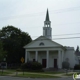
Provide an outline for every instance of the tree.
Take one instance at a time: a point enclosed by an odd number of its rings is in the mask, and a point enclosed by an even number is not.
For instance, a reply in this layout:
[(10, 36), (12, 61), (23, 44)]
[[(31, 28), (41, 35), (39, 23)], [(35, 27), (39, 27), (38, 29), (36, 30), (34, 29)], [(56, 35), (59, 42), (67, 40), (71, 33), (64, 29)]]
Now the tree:
[(6, 55), (6, 51), (3, 50), (3, 45), (1, 41), (0, 42), (0, 62), (2, 62)]
[(77, 46), (76, 51), (77, 52), (79, 52), (79, 46)]
[(13, 26), (5, 26), (7, 27), (3, 27), (1, 31), (0, 29), (0, 37), (1, 41), (5, 44), (3, 44), (3, 49), (7, 51), (7, 62), (10, 63), (20, 63), (21, 56), (22, 57), (26, 56), (25, 55), (24, 52), (25, 54), (25, 51), (23, 47), (24, 46), (30, 42), (32, 41), (32, 40), (29, 34), (25, 32), (23, 32), (19, 29)]

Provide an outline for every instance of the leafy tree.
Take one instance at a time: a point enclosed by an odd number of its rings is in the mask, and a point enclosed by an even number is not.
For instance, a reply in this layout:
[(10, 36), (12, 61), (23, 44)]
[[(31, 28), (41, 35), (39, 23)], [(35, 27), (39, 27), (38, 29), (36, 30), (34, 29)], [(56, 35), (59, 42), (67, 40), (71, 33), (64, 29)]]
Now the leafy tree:
[(22, 59), (20, 58), (25, 56), (24, 52), (25, 54), (25, 51), (23, 47), (25, 45), (32, 41), (32, 40), (29, 34), (25, 32), (23, 32), (19, 29), (13, 26), (5, 26), (7, 27), (3, 27), (1, 31), (0, 29), (0, 38), (4, 44), (3, 45), (3, 49), (7, 51), (7, 62), (10, 63), (21, 63), (20, 59)]
[(77, 46), (76, 51), (77, 52), (79, 52), (79, 46)]
[(6, 55), (6, 51), (3, 50), (3, 45), (1, 41), (0, 42), (0, 62), (4, 60), (2, 59), (4, 59)]

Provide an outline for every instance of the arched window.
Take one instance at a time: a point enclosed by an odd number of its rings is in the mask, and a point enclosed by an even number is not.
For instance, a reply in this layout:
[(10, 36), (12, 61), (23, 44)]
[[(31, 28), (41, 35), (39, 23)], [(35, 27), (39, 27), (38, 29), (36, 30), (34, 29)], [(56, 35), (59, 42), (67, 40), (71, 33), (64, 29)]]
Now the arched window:
[(44, 43), (42, 41), (39, 45), (42, 46), (40, 45), (44, 45)]

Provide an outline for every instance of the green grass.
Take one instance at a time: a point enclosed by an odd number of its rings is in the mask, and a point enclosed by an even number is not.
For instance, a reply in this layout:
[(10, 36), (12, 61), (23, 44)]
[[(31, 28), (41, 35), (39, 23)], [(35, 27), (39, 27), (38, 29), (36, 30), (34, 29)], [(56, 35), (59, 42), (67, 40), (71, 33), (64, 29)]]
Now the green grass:
[(41, 72), (39, 73), (51, 74), (56, 74), (65, 73), (63, 72), (58, 72), (54, 71), (56, 72)]
[[(59, 74), (64, 72), (23, 72), (25, 73), (24, 76), (22, 71), (17, 71), (18, 72), (17, 76), (20, 77), (25, 77), (38, 78), (60, 78), (60, 77), (52, 75), (53, 74)], [(15, 71), (17, 70), (6, 69), (8, 70), (3, 71), (3, 74), (1, 70), (0, 72), (0, 76), (6, 76), (10, 74), (13, 74), (13, 76), (17, 75), (13, 73), (17, 72)], [(52, 74), (50, 75), (47, 74)]]
[(73, 76), (73, 73), (69, 74), (64, 74), (64, 76)]
[(21, 74), (16, 75), (19, 77), (23, 77), (34, 78), (61, 78), (57, 76), (44, 75), (38, 74), (32, 74), (26, 73), (24, 74), (25, 75)]
[(0, 76), (5, 76), (9, 74), (12, 74), (12, 72), (5, 72), (4, 70), (2, 74), (2, 71), (0, 71)]
[[(65, 72), (64, 76), (73, 76), (74, 72), (72, 73), (67, 74), (69, 73), (66, 74)], [(78, 74), (80, 74), (80, 72), (75, 72)]]
[(58, 72), (56, 71), (52, 72), (48, 71), (50, 72), (33, 72), (29, 71), (31, 72), (27, 71), (25, 72), (28, 73), (35, 73), (46, 74), (61, 74), (66, 72)]

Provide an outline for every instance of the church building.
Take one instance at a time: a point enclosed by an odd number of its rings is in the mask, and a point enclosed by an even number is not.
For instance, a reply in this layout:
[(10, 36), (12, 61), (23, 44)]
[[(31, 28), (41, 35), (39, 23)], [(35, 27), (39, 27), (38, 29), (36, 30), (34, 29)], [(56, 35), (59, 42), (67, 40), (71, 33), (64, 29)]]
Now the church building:
[(39, 36), (38, 38), (34, 40), (30, 43), (24, 46), (25, 50), (25, 64), (28, 60), (31, 61), (37, 61), (41, 63), (44, 69), (45, 68), (57, 68), (61, 69), (62, 67), (62, 62), (64, 61), (68, 61), (70, 64), (70, 68), (74, 68), (74, 65), (77, 64), (78, 64), (78, 59), (76, 57), (74, 47), (66, 47), (52, 40), (52, 34), (51, 21), (50, 21), (48, 9), (47, 10), (46, 17), (44, 23), (43, 32), (43, 36)]

